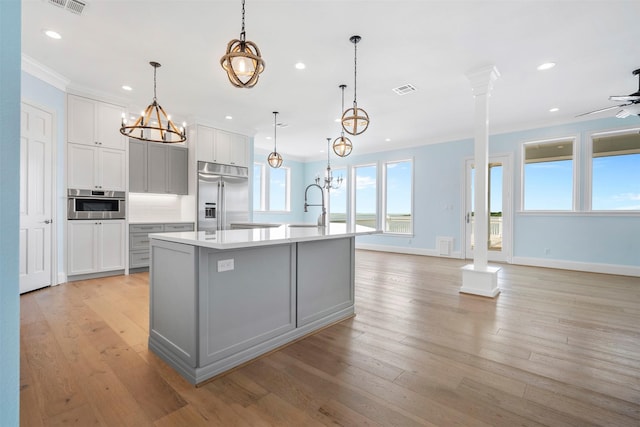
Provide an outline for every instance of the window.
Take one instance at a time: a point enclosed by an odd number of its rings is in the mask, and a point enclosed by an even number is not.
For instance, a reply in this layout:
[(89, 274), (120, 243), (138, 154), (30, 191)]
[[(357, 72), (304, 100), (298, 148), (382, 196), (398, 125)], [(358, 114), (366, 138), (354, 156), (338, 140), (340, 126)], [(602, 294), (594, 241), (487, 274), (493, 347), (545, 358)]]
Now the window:
[(268, 167), (264, 164), (255, 162), (253, 172), (253, 209), (256, 211), (290, 211), (290, 169), (286, 167), (275, 169)]
[(602, 136), (593, 136), (592, 141), (591, 175), (592, 181), (591, 202), (592, 210), (640, 210), (640, 135), (636, 129), (634, 132), (621, 134)]
[(573, 193), (574, 183), (574, 165), (574, 139), (564, 139), (549, 142), (529, 143), (524, 145), (524, 160), (523, 171), (524, 175), (523, 190), (523, 209), (528, 210), (572, 210), (574, 205), (574, 197)]
[(412, 233), (412, 160), (403, 160), (405, 161), (388, 162), (384, 164), (385, 178), (384, 210), (385, 214), (385, 218), (383, 226), (385, 232), (396, 233)]
[(253, 209), (257, 211), (265, 211), (265, 201), (264, 174), (265, 164), (255, 163), (253, 171)]
[(355, 224), (375, 228), (377, 228), (377, 169), (376, 165), (367, 165), (365, 166), (357, 166), (353, 168), (353, 172), (355, 188), (354, 192), (355, 198), (354, 202)]
[(269, 167), (269, 201), (268, 205), (270, 211), (289, 211), (289, 169), (285, 167), (274, 169)]
[(338, 189), (331, 189), (329, 192), (329, 223), (345, 223), (347, 216), (347, 195), (348, 181), (346, 171), (345, 169), (333, 169), (332, 174), (335, 181), (338, 177), (342, 177), (343, 181), (341, 185)]

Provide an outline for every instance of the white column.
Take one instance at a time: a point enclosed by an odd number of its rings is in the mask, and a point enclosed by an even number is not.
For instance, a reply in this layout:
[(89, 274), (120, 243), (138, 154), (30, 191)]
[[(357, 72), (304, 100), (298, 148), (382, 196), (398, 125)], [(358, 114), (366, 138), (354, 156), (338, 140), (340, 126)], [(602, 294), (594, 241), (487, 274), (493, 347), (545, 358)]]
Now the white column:
[(495, 66), (486, 66), (466, 74), (471, 83), (475, 100), (474, 141), (474, 162), (475, 172), (474, 195), (474, 263), (463, 267), (463, 281), (460, 292), (486, 296), (495, 297), (499, 292), (497, 285), (497, 273), (500, 268), (488, 265), (488, 244), (489, 228), (488, 221), (489, 215), (488, 206), (488, 100), (495, 80), (499, 77), (499, 73)]

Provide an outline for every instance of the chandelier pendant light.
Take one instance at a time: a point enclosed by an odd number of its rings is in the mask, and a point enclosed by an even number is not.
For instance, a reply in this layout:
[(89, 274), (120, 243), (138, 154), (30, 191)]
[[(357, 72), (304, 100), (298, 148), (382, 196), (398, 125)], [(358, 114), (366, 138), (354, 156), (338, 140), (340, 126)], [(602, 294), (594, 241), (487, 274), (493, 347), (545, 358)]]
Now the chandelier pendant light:
[[(331, 140), (330, 136), (327, 140), (327, 162), (326, 173), (324, 178), (324, 182), (322, 186), (323, 188), (328, 190), (335, 189), (339, 189), (344, 179), (340, 176), (334, 181), (330, 164), (330, 146)], [(315, 179), (315, 184), (320, 185), (321, 178), (317, 176)]]
[(240, 88), (251, 88), (255, 86), (258, 81), (259, 75), (264, 71), (265, 63), (261, 56), (260, 50), (255, 43), (246, 40), (245, 27), (245, 0), (242, 0), (242, 27), (240, 35), (240, 39), (233, 39), (228, 43), (226, 53), (220, 60), (221, 65), (226, 72), (229, 80), (233, 86)]
[(268, 156), (268, 163), (270, 167), (274, 168), (278, 168), (282, 165), (283, 161), (281, 154), (277, 152), (277, 142), (276, 138), (277, 120), (277, 116), (278, 112), (273, 112), (274, 116), (274, 150)]
[(364, 132), (368, 128), (370, 121), (367, 112), (363, 109), (358, 107), (357, 102), (357, 45), (361, 39), (357, 34), (349, 38), (354, 45), (354, 96), (353, 107), (345, 110), (342, 116), (342, 128), (348, 133), (352, 135), (358, 135)]
[[(340, 136), (333, 141), (333, 149), (334, 153), (340, 157), (347, 157), (351, 152), (353, 147), (352, 143), (344, 134), (344, 128), (342, 128)], [(342, 92), (342, 97), (341, 112), (345, 111), (344, 110), (344, 91), (347, 86), (342, 83), (339, 87)]]
[[(146, 108), (132, 125), (127, 125), (126, 118), (124, 113), (122, 119), (120, 133), (130, 138), (146, 141), (166, 143), (178, 143), (186, 141), (186, 126), (185, 122), (179, 130), (157, 101), (156, 90), (156, 75), (157, 69), (162, 65), (157, 62), (151, 60), (150, 64), (154, 69), (154, 95), (152, 103)], [(178, 136), (175, 140), (171, 135)]]

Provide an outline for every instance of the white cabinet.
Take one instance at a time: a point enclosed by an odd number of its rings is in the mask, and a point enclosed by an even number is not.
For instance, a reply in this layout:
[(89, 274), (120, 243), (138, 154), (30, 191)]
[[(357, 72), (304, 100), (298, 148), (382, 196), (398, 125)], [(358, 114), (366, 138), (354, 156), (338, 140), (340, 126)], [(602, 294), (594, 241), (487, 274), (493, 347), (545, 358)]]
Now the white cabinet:
[(123, 107), (91, 99), (68, 94), (67, 101), (67, 188), (94, 189), (115, 190), (126, 191), (126, 139), (119, 131)]
[(246, 136), (216, 129), (200, 125), (197, 127), (196, 150), (196, 160), (247, 167), (248, 163), (248, 139)]
[(67, 188), (117, 190), (122, 191), (126, 190), (126, 151), (105, 148), (98, 146), (91, 146), (71, 143), (67, 145)]
[(67, 106), (67, 141), (71, 143), (104, 147), (121, 150), (125, 150), (126, 146), (126, 138), (119, 131), (121, 123), (122, 114), (125, 109), (121, 106), (102, 102), (74, 95), (68, 95)]
[(67, 275), (70, 276), (103, 272), (124, 269), (125, 263), (125, 220), (71, 220), (67, 222), (68, 262)]

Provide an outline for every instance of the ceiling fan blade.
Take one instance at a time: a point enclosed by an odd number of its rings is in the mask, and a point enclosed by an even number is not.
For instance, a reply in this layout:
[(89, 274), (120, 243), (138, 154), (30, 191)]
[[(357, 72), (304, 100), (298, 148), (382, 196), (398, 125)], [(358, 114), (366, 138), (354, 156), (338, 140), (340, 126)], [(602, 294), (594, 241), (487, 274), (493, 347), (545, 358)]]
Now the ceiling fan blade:
[(634, 102), (636, 101), (640, 101), (640, 95), (632, 94), (633, 95), (621, 96), (611, 96), (610, 95), (609, 100), (617, 102), (623, 102), (630, 101)]
[(618, 105), (604, 108), (588, 112), (580, 114), (574, 117), (579, 117), (589, 115), (598, 113), (614, 109), (617, 109), (627, 105), (630, 105), (628, 104), (621, 104), (623, 105)]

